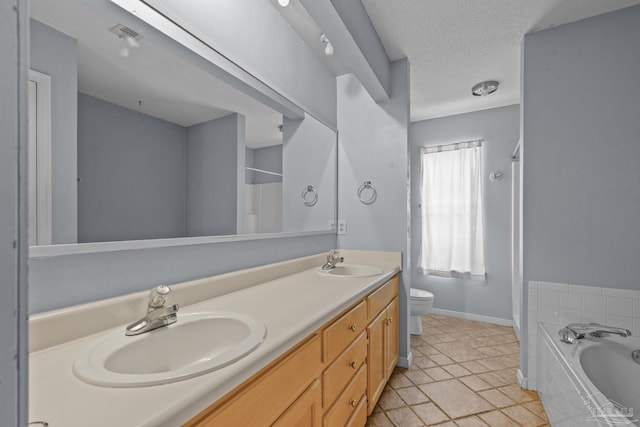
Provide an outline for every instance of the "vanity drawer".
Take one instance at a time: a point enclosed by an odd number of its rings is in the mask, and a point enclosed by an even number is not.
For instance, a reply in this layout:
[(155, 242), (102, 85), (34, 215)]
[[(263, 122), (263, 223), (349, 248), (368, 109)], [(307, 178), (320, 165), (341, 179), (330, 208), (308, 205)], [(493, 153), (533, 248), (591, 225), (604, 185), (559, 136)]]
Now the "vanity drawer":
[(325, 371), (323, 375), (323, 400), (325, 407), (331, 405), (337, 397), (366, 361), (367, 353), (367, 340), (366, 335), (363, 331), (359, 336)]
[(334, 322), (323, 331), (323, 346), (324, 362), (329, 363), (335, 359), (366, 327), (367, 321), (367, 306), (366, 301), (362, 301)]
[(267, 368), (255, 378), (249, 380), (229, 396), (216, 403), (185, 424), (185, 427), (254, 426), (271, 425), (315, 379), (319, 377), (321, 368), (320, 356), (321, 344), (320, 339), (316, 334), (304, 344), (295, 349), (274, 365)]
[(350, 418), (356, 413), (356, 409), (361, 409), (361, 405), (364, 401), (366, 406), (366, 388), (367, 384), (366, 371), (366, 364), (360, 367), (358, 372), (344, 391), (340, 395), (329, 411), (325, 413), (323, 421), (324, 427), (342, 426), (346, 425)]
[(346, 423), (345, 427), (361, 427), (366, 425), (367, 419), (367, 400), (366, 396), (362, 396), (350, 419)]
[(369, 321), (373, 319), (391, 302), (398, 292), (398, 276), (396, 275), (368, 297), (367, 296), (368, 312), (368, 317)]

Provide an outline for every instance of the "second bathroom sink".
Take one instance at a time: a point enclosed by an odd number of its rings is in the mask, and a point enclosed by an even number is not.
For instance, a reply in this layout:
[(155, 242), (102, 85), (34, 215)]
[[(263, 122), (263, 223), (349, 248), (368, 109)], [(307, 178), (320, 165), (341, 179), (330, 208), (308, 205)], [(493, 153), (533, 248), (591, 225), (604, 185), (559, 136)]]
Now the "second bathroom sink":
[(169, 383), (201, 375), (226, 366), (242, 358), (254, 350), (263, 342), (266, 335), (266, 326), (243, 314), (222, 312), (180, 314), (177, 323), (136, 336), (125, 336), (124, 330), (113, 332), (78, 356), (73, 367), (74, 374), (83, 381), (95, 385), (117, 387), (137, 387)]

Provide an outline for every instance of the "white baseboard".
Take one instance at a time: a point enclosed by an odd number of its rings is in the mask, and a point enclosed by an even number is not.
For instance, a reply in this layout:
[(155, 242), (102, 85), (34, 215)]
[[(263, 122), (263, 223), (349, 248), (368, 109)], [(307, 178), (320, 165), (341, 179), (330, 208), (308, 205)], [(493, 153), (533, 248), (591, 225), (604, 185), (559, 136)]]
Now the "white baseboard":
[(397, 364), (398, 367), (409, 369), (412, 363), (413, 357), (412, 352), (409, 352), (408, 357), (399, 357)]
[(452, 317), (462, 318), (464, 319), (478, 321), (495, 324), (506, 326), (513, 326), (513, 321), (511, 320), (499, 318), (488, 316), (479, 315), (470, 313), (466, 313), (453, 311), (434, 308), (430, 311), (433, 314)]
[(522, 372), (519, 368), (517, 371), (517, 381), (521, 388), (526, 389), (532, 390), (536, 390), (535, 385), (536, 387), (535, 381), (531, 381), (526, 377), (523, 376)]

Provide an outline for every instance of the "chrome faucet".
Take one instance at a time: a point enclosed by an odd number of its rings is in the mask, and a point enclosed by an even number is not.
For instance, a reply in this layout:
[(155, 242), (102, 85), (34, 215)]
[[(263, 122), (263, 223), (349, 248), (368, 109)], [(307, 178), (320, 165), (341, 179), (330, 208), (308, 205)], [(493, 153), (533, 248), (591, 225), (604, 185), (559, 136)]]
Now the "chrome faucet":
[(125, 331), (125, 335), (130, 336), (137, 335), (168, 325), (177, 322), (177, 312), (179, 309), (179, 304), (167, 305), (170, 298), (171, 290), (168, 286), (162, 285), (152, 289), (149, 295), (147, 314), (142, 318), (127, 326)]
[(632, 335), (630, 330), (612, 326), (601, 325), (597, 323), (581, 324), (583, 323), (571, 323), (559, 331), (560, 340), (565, 343), (574, 344), (576, 340), (584, 338), (586, 336), (590, 336), (599, 338), (607, 336), (609, 334), (615, 334), (625, 338)]
[(327, 262), (322, 266), (322, 270), (330, 270), (334, 268), (335, 268), (336, 264), (344, 261), (344, 258), (339, 256), (339, 253), (337, 249), (332, 249), (327, 257)]

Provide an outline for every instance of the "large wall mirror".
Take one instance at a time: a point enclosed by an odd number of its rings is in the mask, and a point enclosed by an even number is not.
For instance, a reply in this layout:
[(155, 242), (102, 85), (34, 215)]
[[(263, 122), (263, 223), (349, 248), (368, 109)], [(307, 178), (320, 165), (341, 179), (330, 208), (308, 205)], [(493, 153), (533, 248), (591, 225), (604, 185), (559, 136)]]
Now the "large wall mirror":
[(214, 76), (204, 59), (156, 29), (105, 0), (31, 0), (31, 64), (33, 80), (31, 95), (33, 132), (32, 168), (36, 173), (29, 181), (38, 187), (32, 190), (30, 237), (33, 246), (212, 236), (257, 235), (261, 233), (328, 231), (336, 213), (336, 132), (309, 114), (288, 116)]

